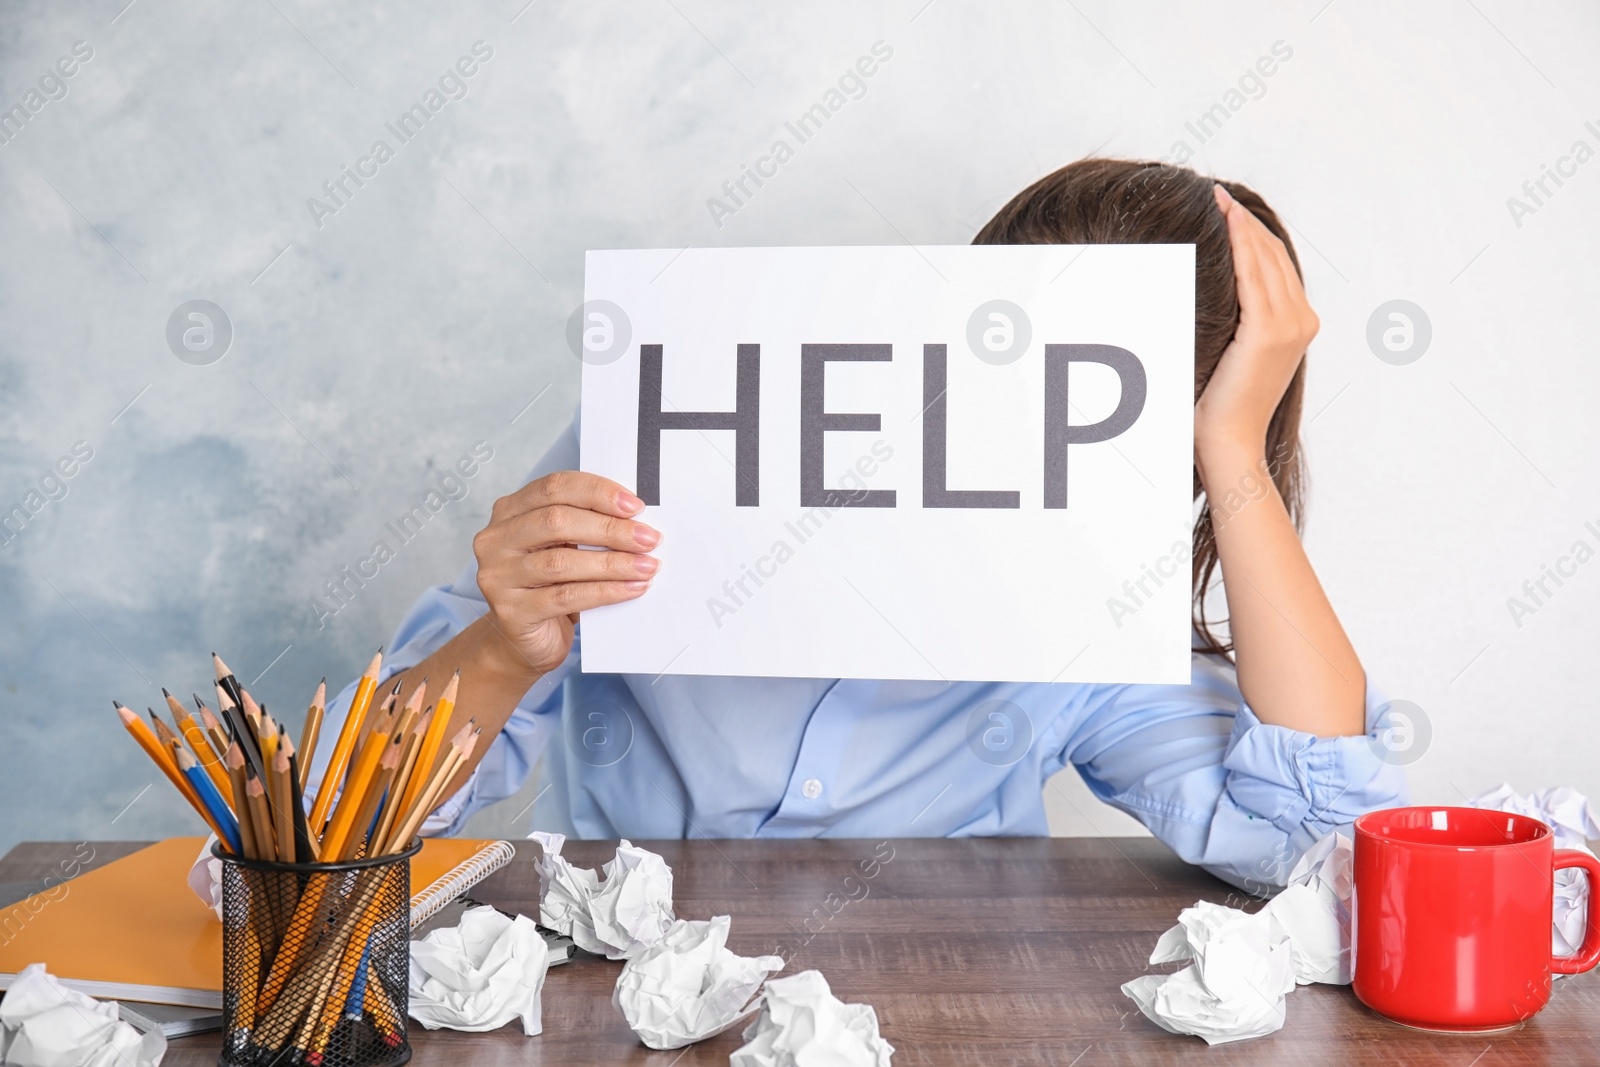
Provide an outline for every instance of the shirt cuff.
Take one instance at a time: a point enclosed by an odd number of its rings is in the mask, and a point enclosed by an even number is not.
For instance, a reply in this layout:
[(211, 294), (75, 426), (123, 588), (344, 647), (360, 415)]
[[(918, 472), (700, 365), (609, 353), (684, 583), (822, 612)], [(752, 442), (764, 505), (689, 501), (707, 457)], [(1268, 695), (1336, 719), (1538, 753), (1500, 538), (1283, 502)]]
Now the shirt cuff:
[(1301, 848), (1331, 831), (1347, 826), (1366, 811), (1405, 803), (1407, 790), (1402, 768), (1385, 760), (1374, 727), (1384, 705), (1368, 692), (1367, 733), (1359, 736), (1322, 737), (1278, 725), (1262, 723), (1246, 703), (1240, 703), (1223, 766), (1227, 772), (1226, 794), (1244, 814), (1268, 821)]

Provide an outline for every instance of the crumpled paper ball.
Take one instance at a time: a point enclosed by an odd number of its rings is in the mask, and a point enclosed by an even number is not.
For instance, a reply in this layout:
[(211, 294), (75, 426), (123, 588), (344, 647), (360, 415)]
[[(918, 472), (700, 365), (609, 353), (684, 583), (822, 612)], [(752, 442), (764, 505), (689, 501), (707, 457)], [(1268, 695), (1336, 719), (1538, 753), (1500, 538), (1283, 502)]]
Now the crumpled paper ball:
[[(1288, 877), (1289, 887), (1268, 905), (1292, 940), (1297, 983), (1350, 984), (1353, 974), (1351, 927), (1354, 905), (1353, 840), (1341, 832), (1324, 836), (1302, 855)], [(1302, 886), (1307, 892), (1288, 892)]]
[(1171, 1032), (1199, 1036), (1212, 1044), (1263, 1036), (1284, 1026), (1287, 994), (1302, 983), (1349, 984), (1353, 971), (1350, 930), (1354, 908), (1353, 841), (1337, 831), (1320, 839), (1302, 855), (1290, 874), (1287, 887), (1255, 913), (1201, 901), (1181, 913), (1178, 924), (1161, 935), (1150, 959), (1151, 964), (1193, 960), (1191, 965), (1173, 974), (1145, 975), (1121, 987), (1149, 1019)]
[(675, 920), (672, 905), (672, 872), (660, 856), (622, 840), (613, 859), (603, 866), (603, 877), (590, 870), (574, 868), (560, 853), (565, 835), (536, 831), (528, 836), (539, 843), (543, 853), (536, 865), (541, 881), (540, 921), (545, 927), (571, 937), (578, 948), (613, 959), (629, 959), (659, 941)]
[(741, 957), (725, 947), (731, 918), (719, 915), (708, 921), (677, 920), (657, 943), (641, 951), (626, 963), (614, 989), (613, 1002), (646, 1047), (661, 1050), (677, 1049), (720, 1033), (760, 1006), (752, 1002), (769, 973), (781, 970), (785, 962), (778, 956)]
[(222, 861), (211, 854), (211, 848), (218, 841), (214, 834), (207, 837), (198, 856), (187, 875), (187, 884), (200, 900), (213, 911), (220, 921), (222, 917)]
[(1178, 924), (1161, 936), (1150, 959), (1152, 964), (1193, 958), (1191, 965), (1171, 975), (1146, 975), (1124, 984), (1122, 989), (1150, 1020), (1172, 1033), (1197, 1035), (1211, 1045), (1262, 1036), (1282, 1028), (1286, 1017), (1285, 996), (1297, 986), (1290, 940), (1267, 908), (1253, 914), (1203, 901), (1181, 912)]
[[(1469, 806), (1504, 811), (1538, 819), (1552, 828), (1555, 848), (1579, 850), (1594, 855), (1587, 842), (1591, 839), (1600, 839), (1600, 825), (1594, 809), (1585, 795), (1569, 787), (1553, 787), (1524, 796), (1516, 793), (1508, 783), (1466, 802)], [(1579, 870), (1563, 869), (1555, 873), (1552, 949), (1554, 955), (1573, 955), (1583, 943), (1586, 928), (1589, 890), (1586, 878)]]
[(822, 973), (810, 970), (767, 982), (760, 1015), (742, 1034), (747, 1043), (730, 1054), (730, 1067), (890, 1067), (894, 1047), (879, 1035), (877, 1016), (871, 1005), (843, 1002), (834, 997)]
[(117, 1004), (99, 1001), (66, 986), (46, 971), (43, 964), (34, 963), (21, 970), (0, 1002), (0, 1062), (17, 1067), (157, 1067), (167, 1050), (166, 1039), (158, 1030), (145, 1035), (121, 1019)]
[(437, 929), (410, 945), (409, 1015), (428, 1029), (447, 1028), (473, 1032), (494, 1030), (520, 1016), (526, 1036), (542, 1033), (541, 993), (549, 965), (548, 946), (533, 921), (524, 916), (507, 916), (491, 906), (481, 906), (465, 911), (457, 927)]

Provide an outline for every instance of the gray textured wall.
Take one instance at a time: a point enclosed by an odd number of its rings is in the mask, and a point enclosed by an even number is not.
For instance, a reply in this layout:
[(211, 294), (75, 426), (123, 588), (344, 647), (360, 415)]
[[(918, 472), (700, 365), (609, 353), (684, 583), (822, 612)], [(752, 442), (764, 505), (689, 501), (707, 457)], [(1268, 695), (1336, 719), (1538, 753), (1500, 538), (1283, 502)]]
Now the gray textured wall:
[[(109, 699), (140, 707), (204, 685), (213, 647), (274, 707), (299, 709), (322, 673), (341, 683), (357, 672), (419, 587), (455, 572), (494, 496), (512, 488), (576, 403), (578, 372), (562, 330), (580, 295), (585, 248), (733, 244), (962, 243), (1006, 197), (1047, 170), (1092, 151), (1145, 157), (1193, 151), (1195, 166), (1255, 183), (1293, 224), (1324, 333), (1313, 349), (1307, 418), (1316, 489), (1309, 546), (1376, 680), (1428, 711), (1434, 739), (1412, 771), (1419, 795), (1445, 802), (1508, 778), (1522, 789), (1563, 782), (1600, 790), (1590, 713), (1600, 563), (1585, 563), (1515, 619), (1507, 601), (1581, 539), (1600, 547), (1593, 407), (1600, 378), (1592, 352), (1600, 162), (1560, 162), (1580, 140), (1600, 150), (1596, 8), (1588, 4), (1240, 2), (1154, 14), (1151, 5), (933, 2), (730, 5), (705, 0), (364, 5), (267, 0), (234, 4), (10, 1), (0, 14), (0, 107), (23, 106), (30, 118), (0, 152), (0, 508), (41, 506), (0, 548), (0, 849), (21, 838), (131, 837), (197, 830), (119, 729)], [(495, 457), (353, 600), (320, 626), (312, 600), (481, 439)], [(894, 54), (748, 203), (717, 219), (706, 203), (881, 40)], [(1432, 321), (1431, 349), (1408, 367), (1380, 362), (1366, 340), (1372, 311), (1396, 297), (1415, 301)], [(234, 335), (221, 361), (200, 367), (176, 358), (165, 336), (173, 310), (196, 298), (224, 308)], [(407, 144), (385, 129), (480, 40), (494, 52)], [(1067, 779), (1050, 790), (1058, 830), (1122, 828)], [(381, 140), (394, 155), (329, 215), (306, 205)], [(49, 472), (81, 440), (94, 457), (59, 483)], [(1280, 40), (1293, 53), (1265, 80), (1245, 75)], [(1535, 200), (1522, 189), (1546, 164), (1570, 172)], [(49, 75), (80, 40), (94, 54), (59, 84)], [(1198, 118), (1220, 104), (1225, 121), (1198, 137)]]

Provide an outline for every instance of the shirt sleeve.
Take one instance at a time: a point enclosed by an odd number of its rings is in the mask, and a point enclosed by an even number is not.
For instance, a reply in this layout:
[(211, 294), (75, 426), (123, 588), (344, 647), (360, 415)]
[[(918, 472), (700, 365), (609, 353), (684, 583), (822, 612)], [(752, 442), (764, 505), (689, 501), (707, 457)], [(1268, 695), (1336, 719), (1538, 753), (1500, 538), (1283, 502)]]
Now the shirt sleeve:
[[(540, 677), (519, 702), (512, 715), (466, 783), (422, 824), (423, 835), (455, 834), (473, 812), (516, 793), (532, 771), (556, 729), (563, 682), (578, 666), (577, 644), (560, 667)], [(425, 590), (400, 622), (386, 652), (379, 680), (380, 699), (388, 679), (420, 663), (489, 609), (477, 584), (476, 561), (472, 561), (454, 581)], [(329, 703), (308, 783), (308, 792), (314, 795), (324, 775), (338, 734), (348, 715), (357, 682), (353, 680)], [(557, 470), (576, 469), (578, 463), (577, 428), (574, 421), (539, 462), (523, 483)]]
[(1367, 735), (1325, 738), (1260, 721), (1241, 697), (1232, 665), (1216, 656), (1195, 653), (1190, 686), (1137, 685), (1113, 687), (1070, 739), (1066, 755), (1096, 796), (1136, 818), (1181, 857), (1258, 896), (1284, 884), (1298, 857), (1318, 839), (1349, 824), (1363, 812), (1406, 803), (1407, 790), (1401, 767), (1383, 759), (1373, 731), (1385, 701), (1369, 685), (1366, 696)]

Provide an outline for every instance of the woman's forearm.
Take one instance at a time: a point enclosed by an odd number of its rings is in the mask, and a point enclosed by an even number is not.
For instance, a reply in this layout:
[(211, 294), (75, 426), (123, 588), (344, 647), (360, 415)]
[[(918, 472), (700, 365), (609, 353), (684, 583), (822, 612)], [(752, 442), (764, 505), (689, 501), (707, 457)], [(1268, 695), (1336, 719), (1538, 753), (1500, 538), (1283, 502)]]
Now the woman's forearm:
[(400, 681), (402, 702), (425, 677), (428, 681), (428, 704), (436, 704), (436, 699), (455, 671), (460, 670), (459, 690), (445, 738), (451, 738), (472, 717), (483, 731), (476, 748), (451, 781), (443, 796), (448, 797), (464, 784), (539, 675), (494, 628), (487, 614), (470, 624), (423, 661), (390, 679), (387, 688)]
[(1323, 736), (1351, 735), (1365, 733), (1365, 677), (1363, 668), (1310, 563), (1289, 514), (1272, 481), (1262, 449), (1226, 444), (1197, 450), (1197, 464), (1212, 512), (1213, 528), (1222, 572), (1241, 692), (1259, 720)]

